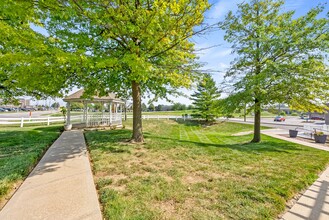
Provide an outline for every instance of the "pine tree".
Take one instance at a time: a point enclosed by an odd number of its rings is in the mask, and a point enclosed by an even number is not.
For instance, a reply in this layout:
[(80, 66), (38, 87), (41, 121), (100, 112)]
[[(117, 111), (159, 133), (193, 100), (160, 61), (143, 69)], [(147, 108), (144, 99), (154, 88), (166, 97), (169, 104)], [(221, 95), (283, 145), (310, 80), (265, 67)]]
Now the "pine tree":
[(218, 99), (220, 96), (220, 92), (216, 86), (216, 84), (210, 74), (205, 74), (202, 79), (198, 84), (197, 87), (197, 91), (193, 94), (191, 99), (194, 101), (193, 104), (194, 105), (196, 110), (195, 112), (197, 116), (204, 119), (207, 121), (212, 121), (216, 118), (215, 117), (219, 115), (218, 109), (216, 104)]

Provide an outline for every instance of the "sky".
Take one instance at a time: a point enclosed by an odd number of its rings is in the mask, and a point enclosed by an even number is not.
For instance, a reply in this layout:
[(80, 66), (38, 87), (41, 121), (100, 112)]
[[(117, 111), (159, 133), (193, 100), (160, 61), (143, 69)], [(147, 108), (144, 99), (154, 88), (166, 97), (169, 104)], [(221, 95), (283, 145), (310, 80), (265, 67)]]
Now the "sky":
[[(235, 55), (231, 53), (231, 45), (224, 41), (224, 32), (217, 30), (199, 37), (195, 37), (191, 40), (195, 43), (195, 49), (202, 49), (212, 47), (212, 48), (206, 50), (202, 50), (197, 53), (200, 62), (204, 64), (202, 70), (211, 70), (212, 75), (218, 86), (221, 84), (225, 71), (229, 66), (231, 61), (234, 59)], [(213, 6), (204, 14), (205, 18), (205, 23), (212, 24), (222, 21), (227, 13), (231, 10), (234, 12), (237, 8), (237, 4), (244, 2), (249, 0), (210, 0), (209, 2)], [(283, 9), (285, 11), (295, 10), (295, 16), (298, 17), (306, 14), (310, 9), (315, 7), (320, 4), (327, 3), (325, 11), (329, 11), (329, 0), (286, 0)], [(183, 104), (191, 104), (191, 101), (185, 97), (169, 97), (174, 102), (179, 102)], [(60, 99), (51, 100), (53, 99), (48, 99), (48, 101), (44, 100), (35, 101), (34, 103), (43, 104), (53, 103), (56, 100), (62, 105), (65, 103)], [(188, 96), (194, 92), (193, 90), (182, 89), (181, 91)], [(154, 105), (161, 104), (171, 104), (164, 100), (160, 100)], [(149, 99), (142, 99), (143, 103), (148, 104)], [(43, 32), (40, 28), (38, 31)], [(72, 92), (76, 91), (78, 88), (72, 91)]]

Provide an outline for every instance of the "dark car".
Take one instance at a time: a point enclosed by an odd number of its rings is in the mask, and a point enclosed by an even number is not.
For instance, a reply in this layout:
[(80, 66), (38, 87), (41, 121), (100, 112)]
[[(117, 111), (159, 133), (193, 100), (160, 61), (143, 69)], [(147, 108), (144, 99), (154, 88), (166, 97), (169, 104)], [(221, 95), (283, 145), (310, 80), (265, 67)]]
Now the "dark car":
[(283, 121), (284, 123), (285, 119), (283, 116), (276, 116), (274, 119), (274, 121), (282, 122)]
[(318, 116), (314, 116), (309, 119), (313, 120), (326, 120), (322, 117)]
[(7, 107), (3, 108), (8, 111), (13, 111), (12, 108)]

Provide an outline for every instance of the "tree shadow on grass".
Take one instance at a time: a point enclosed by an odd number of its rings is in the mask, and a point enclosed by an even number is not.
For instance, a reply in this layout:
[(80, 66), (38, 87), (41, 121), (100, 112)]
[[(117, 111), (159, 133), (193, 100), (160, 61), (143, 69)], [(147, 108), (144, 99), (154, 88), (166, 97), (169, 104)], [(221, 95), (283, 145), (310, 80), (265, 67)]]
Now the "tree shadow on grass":
[[(253, 153), (273, 152), (288, 153), (288, 154), (293, 152), (290, 151), (307, 151), (306, 146), (305, 148), (301, 147), (296, 144), (283, 141), (279, 140), (271, 140), (271, 139), (263, 141), (260, 143), (249, 143), (251, 142), (237, 143), (229, 144), (221, 143), (215, 144), (217, 143), (207, 143), (194, 141), (184, 140), (159, 136), (150, 136), (150, 138), (152, 138), (156, 139), (160, 141), (172, 142), (173, 145), (181, 143), (186, 144), (189, 146), (204, 147), (202, 148), (209, 147), (224, 148), (229, 149), (236, 150), (247, 153)], [(233, 138), (230, 136), (224, 136), (222, 137), (229, 138)]]
[[(276, 139), (262, 135), (263, 139), (262, 143), (253, 143), (247, 142), (239, 143), (241, 137), (224, 136), (220, 136), (223, 140), (225, 142), (225, 139), (232, 140), (237, 143), (208, 143), (186, 140), (181, 140), (173, 137), (167, 136), (157, 136), (151, 133), (144, 132), (145, 139), (151, 139), (157, 142), (162, 142), (166, 143), (166, 146), (186, 145), (190, 147), (198, 147), (207, 148), (211, 147), (236, 150), (247, 153), (255, 154), (256, 153), (273, 152), (284, 153), (289, 154), (298, 151), (308, 151), (307, 147), (302, 147), (296, 144)], [(106, 151), (114, 153), (127, 153), (136, 146), (134, 145), (125, 145), (123, 142), (131, 137), (131, 130), (118, 130), (107, 132), (99, 132), (94, 134), (97, 136), (90, 135), (91, 145), (96, 144), (93, 148), (101, 149), (102, 151)], [(117, 146), (110, 145), (110, 143), (114, 144)]]
[(60, 127), (53, 127), (49, 127), (29, 129), (22, 129), (18, 128), (16, 129), (0, 130), (0, 183), (5, 180), (6, 181), (14, 181), (25, 178), (29, 174), (32, 169), (37, 163), (44, 153), (48, 148), (58, 137), (60, 133)]
[(121, 130), (105, 131), (90, 131), (85, 133), (85, 137), (90, 150), (97, 149), (101, 150), (102, 152), (119, 153), (130, 153), (130, 152), (129, 148), (124, 145), (128, 145), (128, 141), (130, 140), (132, 132), (130, 130), (122, 129)]
[(185, 120), (181, 119), (176, 120), (174, 119), (169, 119), (176, 122), (179, 124), (181, 124), (185, 126), (209, 126), (217, 124), (217, 125), (220, 124), (227, 122), (226, 120), (222, 121), (206, 122), (205, 120), (195, 119), (189, 119)]

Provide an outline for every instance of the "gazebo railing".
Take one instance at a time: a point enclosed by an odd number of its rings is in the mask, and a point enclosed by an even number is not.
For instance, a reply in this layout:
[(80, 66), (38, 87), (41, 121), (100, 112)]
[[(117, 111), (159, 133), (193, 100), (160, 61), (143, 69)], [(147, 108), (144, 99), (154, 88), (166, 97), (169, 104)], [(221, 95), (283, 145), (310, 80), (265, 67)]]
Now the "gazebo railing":
[(120, 113), (113, 113), (111, 118), (110, 115), (102, 114), (91, 114), (87, 116), (86, 121), (86, 127), (105, 126), (115, 125), (119, 125), (122, 124), (122, 114)]

